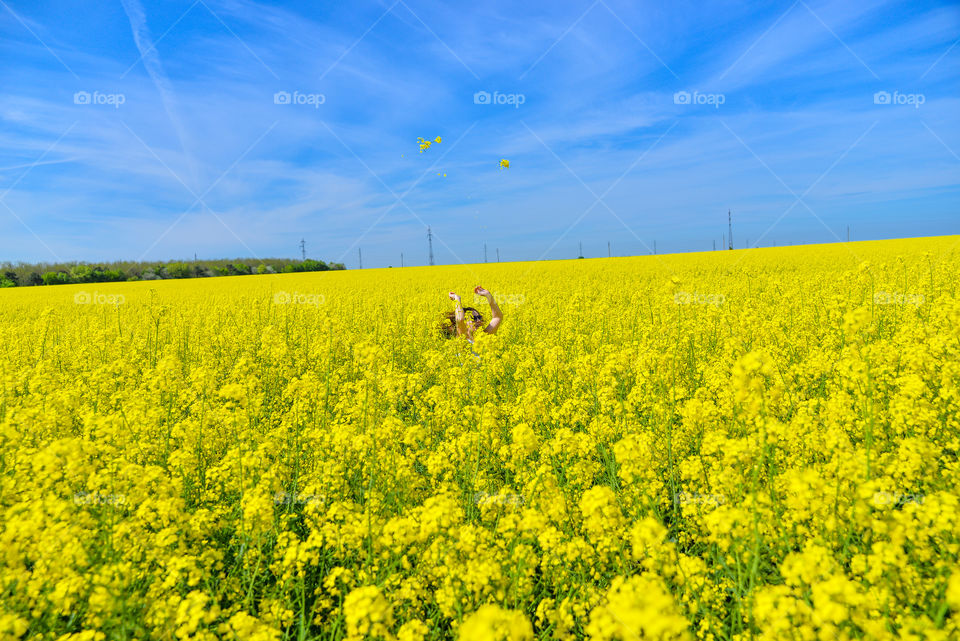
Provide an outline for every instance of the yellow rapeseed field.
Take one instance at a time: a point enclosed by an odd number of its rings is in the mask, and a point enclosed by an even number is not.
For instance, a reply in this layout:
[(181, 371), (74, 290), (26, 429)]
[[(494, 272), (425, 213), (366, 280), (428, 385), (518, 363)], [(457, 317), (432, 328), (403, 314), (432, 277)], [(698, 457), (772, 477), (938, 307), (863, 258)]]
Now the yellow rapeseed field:
[[(960, 633), (960, 238), (948, 237), (679, 255), (23, 288), (0, 292), (0, 637), (56, 639), (289, 639), (521, 641), (535, 639), (956, 639)], [(436, 324), (454, 290), (489, 318), (487, 303), (472, 294), (478, 284), (493, 292), (506, 317), (497, 335), (479, 335), (475, 344), (440, 337)]]

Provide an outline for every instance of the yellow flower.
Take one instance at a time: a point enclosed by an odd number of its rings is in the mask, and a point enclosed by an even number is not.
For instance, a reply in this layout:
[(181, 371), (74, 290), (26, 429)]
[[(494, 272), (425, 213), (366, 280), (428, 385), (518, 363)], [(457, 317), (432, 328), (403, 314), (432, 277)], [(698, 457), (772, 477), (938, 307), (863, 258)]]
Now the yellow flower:
[(343, 607), (346, 622), (348, 638), (353, 639), (376, 638), (390, 638), (390, 628), (393, 624), (393, 615), (391, 605), (376, 586), (364, 586), (353, 590), (345, 597)]
[(482, 606), (476, 611), (466, 617), (460, 627), (458, 634), (458, 641), (530, 641), (534, 638), (532, 626), (526, 617), (520, 612), (506, 610), (497, 605), (488, 604)]
[(662, 640), (687, 640), (692, 638), (689, 629), (689, 623), (679, 610), (674, 600), (660, 580), (651, 575), (642, 575), (629, 578), (615, 577), (602, 602), (590, 612), (590, 619), (585, 631), (592, 641), (632, 641), (636, 638)]

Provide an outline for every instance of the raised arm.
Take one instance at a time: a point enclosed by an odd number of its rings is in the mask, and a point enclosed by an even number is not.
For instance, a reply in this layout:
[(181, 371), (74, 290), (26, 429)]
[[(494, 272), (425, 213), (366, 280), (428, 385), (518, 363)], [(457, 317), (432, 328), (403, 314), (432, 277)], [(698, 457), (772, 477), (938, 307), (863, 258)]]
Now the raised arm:
[(461, 301), (461, 297), (457, 294), (453, 292), (449, 292), (449, 298), (455, 302), (455, 316), (457, 332), (458, 337), (468, 335), (468, 330), (465, 321), (465, 313), (462, 307)]
[(487, 334), (495, 334), (502, 323), (503, 317), (502, 312), (495, 300), (493, 294), (479, 286), (475, 288), (475, 293), (485, 296), (488, 301), (491, 311), (492, 319), (484, 330)]

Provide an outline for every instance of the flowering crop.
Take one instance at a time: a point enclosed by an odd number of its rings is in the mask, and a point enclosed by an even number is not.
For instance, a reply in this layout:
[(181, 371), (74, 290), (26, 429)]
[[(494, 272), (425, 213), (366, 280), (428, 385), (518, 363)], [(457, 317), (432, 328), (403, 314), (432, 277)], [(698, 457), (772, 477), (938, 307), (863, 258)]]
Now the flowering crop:
[[(0, 294), (0, 637), (56, 639), (237, 639), (530, 640), (956, 638), (960, 631), (960, 304), (957, 237), (632, 258), (375, 270), (13, 289)], [(438, 336), (437, 319), (450, 308), (447, 291), (467, 292), (480, 283), (496, 291), (506, 319), (497, 335), (479, 334), (474, 345)]]

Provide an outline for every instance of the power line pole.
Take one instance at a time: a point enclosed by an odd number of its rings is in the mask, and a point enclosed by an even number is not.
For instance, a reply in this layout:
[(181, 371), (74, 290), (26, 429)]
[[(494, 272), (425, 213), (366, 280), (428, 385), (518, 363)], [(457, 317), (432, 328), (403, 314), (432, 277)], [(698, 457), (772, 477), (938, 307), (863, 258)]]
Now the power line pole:
[(361, 248), (358, 247), (358, 253), (359, 269), (362, 269), (362, 257)]
[(497, 259), (497, 263), (501, 262), (500, 261), (499, 248), (497, 248), (496, 251)]
[(728, 249), (733, 251), (732, 230), (732, 217), (731, 212), (728, 208), (728, 216), (729, 238), (729, 244)]
[(578, 257), (582, 258), (583, 257), (582, 246), (582, 241), (580, 241), (579, 244), (579, 252)]
[(484, 263), (486, 263), (488, 262), (487, 255), (487, 245), (485, 241), (484, 246)]
[(428, 235), (429, 257), (429, 265), (434, 266), (434, 258), (432, 246), (432, 232), (430, 227), (428, 225)]
[(306, 258), (305, 251), (305, 239), (302, 238), (299, 245), (300, 245), (302, 256), (302, 260), (304, 260), (304, 262)]
[(715, 238), (713, 241), (713, 251), (716, 251), (716, 247)]
[(402, 251), (401, 253), (401, 268), (405, 267), (404, 266), (404, 256)]
[(850, 242), (850, 228), (848, 224), (847, 229), (847, 242)]
[(654, 255), (656, 255), (657, 254), (656, 241), (655, 239), (654, 241)]
[(608, 242), (608, 258), (612, 257), (611, 256), (611, 244), (609, 240)]

